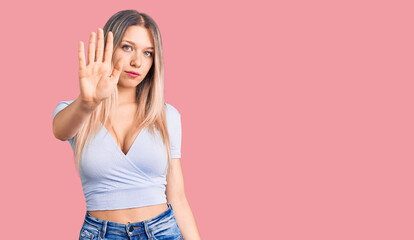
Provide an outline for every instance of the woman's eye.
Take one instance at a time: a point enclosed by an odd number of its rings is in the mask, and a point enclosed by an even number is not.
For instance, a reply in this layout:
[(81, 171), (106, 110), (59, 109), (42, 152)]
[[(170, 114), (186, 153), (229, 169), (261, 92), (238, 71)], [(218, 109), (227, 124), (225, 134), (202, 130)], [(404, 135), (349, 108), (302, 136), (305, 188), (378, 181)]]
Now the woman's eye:
[(127, 45), (123, 45), (122, 47), (124, 50), (126, 46), (127, 47), (129, 48), (131, 47)]
[(151, 52), (147, 51), (145, 52), (151, 54), (146, 56), (152, 56), (154, 54)]

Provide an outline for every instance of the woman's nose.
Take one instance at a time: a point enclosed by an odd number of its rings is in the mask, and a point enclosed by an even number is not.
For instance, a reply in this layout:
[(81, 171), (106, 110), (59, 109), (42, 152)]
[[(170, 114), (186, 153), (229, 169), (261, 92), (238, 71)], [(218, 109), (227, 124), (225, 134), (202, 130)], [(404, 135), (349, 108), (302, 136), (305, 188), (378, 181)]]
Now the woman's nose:
[(138, 67), (142, 66), (141, 65), (141, 57), (136, 54), (131, 60), (131, 65)]

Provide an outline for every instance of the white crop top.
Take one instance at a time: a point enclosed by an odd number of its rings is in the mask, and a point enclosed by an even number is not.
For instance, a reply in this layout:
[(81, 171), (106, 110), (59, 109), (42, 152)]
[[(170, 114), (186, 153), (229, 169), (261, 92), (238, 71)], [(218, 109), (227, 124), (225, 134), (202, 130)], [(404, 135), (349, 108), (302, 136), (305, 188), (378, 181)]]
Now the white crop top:
[[(85, 148), (80, 161), (79, 172), (81, 180), (88, 211), (99, 210), (110, 210), (131, 208), (166, 203), (166, 177), (168, 162), (167, 152), (162, 141), (161, 135), (154, 126), (156, 137), (154, 138), (147, 128), (144, 128), (135, 139), (126, 155), (124, 154), (104, 126), (100, 123), (100, 129), (94, 138), (91, 139)], [(166, 117), (171, 147), (171, 158), (181, 158), (181, 116), (177, 109), (166, 102)], [(65, 101), (59, 102), (53, 114), (53, 119), (57, 113), (74, 101), (74, 100)], [(74, 150), (74, 137), (68, 140)]]

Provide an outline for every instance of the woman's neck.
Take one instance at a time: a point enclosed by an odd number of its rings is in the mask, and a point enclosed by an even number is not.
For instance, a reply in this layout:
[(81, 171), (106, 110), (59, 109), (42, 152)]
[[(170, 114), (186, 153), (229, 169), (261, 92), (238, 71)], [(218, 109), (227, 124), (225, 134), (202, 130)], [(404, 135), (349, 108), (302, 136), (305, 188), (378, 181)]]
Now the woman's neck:
[(137, 101), (137, 99), (136, 88), (119, 88), (118, 86), (118, 105), (123, 105), (127, 104), (136, 103)]

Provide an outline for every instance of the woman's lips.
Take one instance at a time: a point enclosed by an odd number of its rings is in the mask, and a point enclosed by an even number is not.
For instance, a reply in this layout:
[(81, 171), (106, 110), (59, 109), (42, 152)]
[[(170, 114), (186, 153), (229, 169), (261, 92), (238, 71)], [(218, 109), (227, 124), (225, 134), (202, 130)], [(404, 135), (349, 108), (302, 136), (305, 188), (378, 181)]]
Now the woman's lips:
[(128, 75), (134, 78), (138, 77), (140, 75), (138, 73), (132, 72), (126, 72)]

